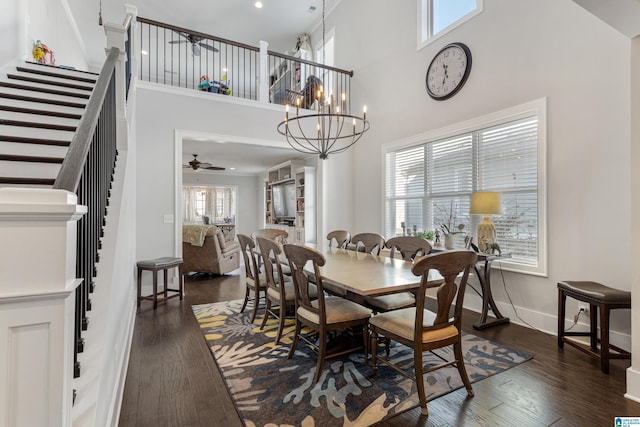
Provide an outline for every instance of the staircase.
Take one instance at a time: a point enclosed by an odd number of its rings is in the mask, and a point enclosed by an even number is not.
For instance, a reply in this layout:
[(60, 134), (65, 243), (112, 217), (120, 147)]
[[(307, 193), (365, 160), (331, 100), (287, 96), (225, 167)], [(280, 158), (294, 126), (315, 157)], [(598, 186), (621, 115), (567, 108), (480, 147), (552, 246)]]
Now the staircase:
[(26, 62), (0, 79), (0, 187), (21, 186), (51, 188), (58, 174), (61, 165), (96, 82), (98, 74), (30, 62)]

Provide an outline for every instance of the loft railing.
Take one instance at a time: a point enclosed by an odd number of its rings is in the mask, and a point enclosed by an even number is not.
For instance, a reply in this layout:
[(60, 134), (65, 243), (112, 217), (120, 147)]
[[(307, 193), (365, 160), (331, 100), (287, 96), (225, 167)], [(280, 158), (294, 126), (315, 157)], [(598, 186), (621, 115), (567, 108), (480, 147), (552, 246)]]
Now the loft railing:
[[(138, 17), (136, 34), (137, 50), (140, 54), (137, 70), (139, 80), (216, 93), (221, 95), (279, 104), (296, 104), (296, 99), (300, 99), (301, 107), (312, 108), (314, 90), (317, 90), (317, 83), (321, 83), (327, 96), (332, 93), (337, 100), (343, 94), (350, 100), (350, 82), (353, 72), (313, 62), (309, 59), (313, 52), (300, 50), (293, 55), (286, 55), (203, 33), (178, 27), (144, 18)], [(263, 57), (266, 69), (260, 67)], [(308, 102), (305, 102), (305, 95), (308, 91)]]

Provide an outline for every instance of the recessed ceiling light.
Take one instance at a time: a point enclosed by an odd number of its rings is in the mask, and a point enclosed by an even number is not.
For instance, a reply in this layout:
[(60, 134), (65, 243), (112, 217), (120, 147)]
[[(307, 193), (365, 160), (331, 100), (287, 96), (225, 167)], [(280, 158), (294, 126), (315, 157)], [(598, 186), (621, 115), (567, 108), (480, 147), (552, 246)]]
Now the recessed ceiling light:
[(262, 8), (263, 6), (262, 2), (260, 1), (256, 1), (254, 5), (257, 8)]
[(145, 50), (141, 50), (141, 54), (144, 55), (148, 55), (148, 52)]
[(235, 170), (237, 168), (233, 167), (228, 168), (231, 170)]

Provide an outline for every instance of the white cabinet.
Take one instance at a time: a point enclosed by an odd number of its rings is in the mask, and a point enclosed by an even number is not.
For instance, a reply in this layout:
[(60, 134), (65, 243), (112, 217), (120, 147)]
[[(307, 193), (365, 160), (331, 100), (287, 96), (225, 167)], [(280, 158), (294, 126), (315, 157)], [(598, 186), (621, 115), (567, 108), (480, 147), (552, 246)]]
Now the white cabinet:
[(315, 168), (310, 166), (305, 166), (298, 162), (289, 161), (269, 169), (267, 173), (267, 180), (265, 184), (265, 227), (280, 228), (286, 228), (289, 233), (289, 241), (299, 243), (316, 243), (316, 191)]
[[(308, 74), (311, 69), (309, 65), (290, 59), (283, 57), (275, 57), (275, 61), (270, 68), (270, 102), (277, 104), (293, 103), (294, 93), (300, 93), (304, 87), (305, 82)], [(293, 54), (292, 58), (298, 58), (311, 61), (313, 58), (311, 51), (306, 49), (301, 48)]]

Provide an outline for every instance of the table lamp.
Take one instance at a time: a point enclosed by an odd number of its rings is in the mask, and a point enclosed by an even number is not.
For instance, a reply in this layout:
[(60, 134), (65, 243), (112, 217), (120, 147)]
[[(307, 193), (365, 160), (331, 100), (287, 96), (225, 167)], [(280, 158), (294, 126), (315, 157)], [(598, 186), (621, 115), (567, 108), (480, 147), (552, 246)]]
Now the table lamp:
[(478, 224), (477, 231), (478, 248), (484, 253), (487, 249), (487, 245), (496, 242), (496, 230), (494, 225), (488, 215), (502, 215), (501, 193), (497, 192), (475, 192), (471, 194), (470, 215), (484, 215), (483, 220)]

